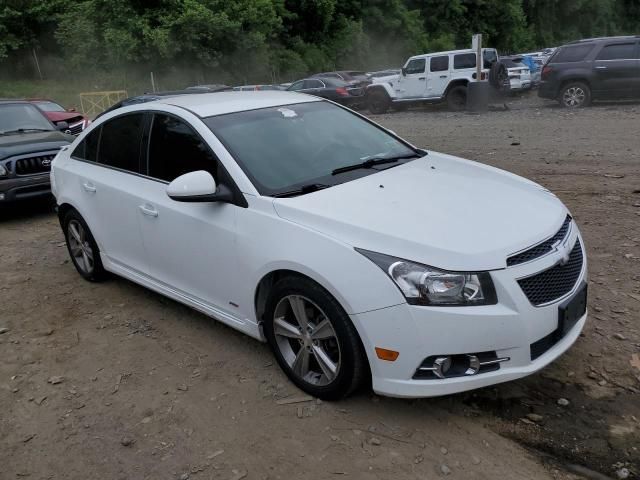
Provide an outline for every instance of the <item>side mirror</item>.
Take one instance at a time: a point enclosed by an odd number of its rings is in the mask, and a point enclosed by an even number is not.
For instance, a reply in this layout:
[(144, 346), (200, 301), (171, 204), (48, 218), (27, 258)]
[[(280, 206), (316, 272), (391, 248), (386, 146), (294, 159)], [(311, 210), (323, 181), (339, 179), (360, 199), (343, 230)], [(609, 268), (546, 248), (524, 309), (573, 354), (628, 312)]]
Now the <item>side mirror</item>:
[(172, 199), (176, 201), (187, 202), (233, 202), (233, 193), (225, 185), (217, 185), (212, 175), (208, 172), (201, 170), (181, 175), (172, 181), (167, 188), (167, 195)]
[(67, 111), (68, 112), (73, 113), (77, 112), (76, 108), (74, 107), (70, 107), (72, 108), (68, 108)]
[(61, 121), (56, 123), (56, 127), (59, 131), (66, 132), (69, 128), (69, 124), (65, 121)]
[(402, 67), (401, 71), (402, 75), (402, 76), (406, 76), (407, 72), (407, 68), (406, 67)]

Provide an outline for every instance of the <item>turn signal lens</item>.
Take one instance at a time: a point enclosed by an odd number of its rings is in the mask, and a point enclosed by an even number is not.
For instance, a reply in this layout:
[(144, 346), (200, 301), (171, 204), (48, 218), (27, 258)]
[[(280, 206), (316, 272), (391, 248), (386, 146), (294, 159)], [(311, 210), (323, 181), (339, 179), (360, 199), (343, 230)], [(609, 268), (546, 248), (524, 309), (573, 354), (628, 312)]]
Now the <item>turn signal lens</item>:
[(379, 359), (392, 362), (396, 360), (399, 356), (399, 352), (391, 350), (378, 347), (374, 347), (377, 355)]

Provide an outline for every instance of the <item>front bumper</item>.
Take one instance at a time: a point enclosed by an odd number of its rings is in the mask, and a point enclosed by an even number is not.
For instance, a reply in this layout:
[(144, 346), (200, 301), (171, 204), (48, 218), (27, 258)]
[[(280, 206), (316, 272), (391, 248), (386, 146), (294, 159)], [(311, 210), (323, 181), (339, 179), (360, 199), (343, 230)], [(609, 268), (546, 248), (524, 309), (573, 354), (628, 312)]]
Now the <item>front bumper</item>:
[(45, 197), (51, 195), (51, 191), (49, 173), (47, 172), (40, 174), (21, 177), (17, 177), (5, 179), (0, 179), (0, 205), (6, 203), (30, 199)]
[[(558, 261), (557, 255), (549, 255), (529, 263), (491, 272), (500, 303), (489, 306), (467, 307), (431, 307), (402, 304), (351, 316), (361, 336), (371, 367), (374, 392), (385, 395), (399, 397), (426, 397), (450, 394), (487, 386), (523, 377), (540, 370), (565, 352), (577, 339), (586, 322), (586, 312), (565, 335), (538, 357), (532, 360), (532, 345), (558, 329), (560, 304), (572, 297), (586, 280), (587, 266), (585, 258), (577, 283), (568, 294), (550, 304), (536, 307), (529, 302), (516, 280), (550, 268)], [(450, 378), (415, 379), (414, 374), (425, 358), (437, 355), (462, 355), (481, 352), (495, 352), (498, 358), (509, 357), (497, 370)], [(376, 347), (399, 351), (398, 359), (392, 362), (378, 359), (375, 352)], [(576, 228), (571, 235), (571, 245), (580, 238)]]

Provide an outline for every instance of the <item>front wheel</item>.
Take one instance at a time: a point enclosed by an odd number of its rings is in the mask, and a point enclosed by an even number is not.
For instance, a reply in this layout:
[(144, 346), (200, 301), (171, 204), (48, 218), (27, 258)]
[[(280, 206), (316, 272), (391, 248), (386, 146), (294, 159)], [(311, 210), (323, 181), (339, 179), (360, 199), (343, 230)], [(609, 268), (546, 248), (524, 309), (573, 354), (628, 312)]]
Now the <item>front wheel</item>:
[(572, 82), (565, 85), (561, 91), (559, 99), (561, 105), (566, 108), (581, 108), (589, 105), (591, 101), (591, 94), (590, 89), (584, 82)]
[(367, 94), (367, 101), (368, 107), (371, 113), (376, 114), (383, 114), (387, 112), (390, 106), (391, 102), (388, 95), (382, 91), (374, 91)]
[(276, 283), (268, 301), (264, 321), (264, 332), (280, 366), (293, 383), (308, 394), (327, 400), (336, 400), (347, 396), (359, 387), (364, 380), (367, 370), (364, 351), (358, 335), (347, 314), (336, 300), (323, 288), (307, 278), (293, 276), (284, 278)]

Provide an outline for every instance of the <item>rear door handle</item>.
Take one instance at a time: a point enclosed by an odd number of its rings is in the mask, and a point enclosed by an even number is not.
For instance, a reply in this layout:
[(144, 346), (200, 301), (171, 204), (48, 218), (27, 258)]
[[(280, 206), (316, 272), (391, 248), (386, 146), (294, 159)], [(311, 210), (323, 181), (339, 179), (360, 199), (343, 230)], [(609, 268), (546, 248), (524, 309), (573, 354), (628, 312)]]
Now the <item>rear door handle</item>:
[(152, 206), (148, 205), (140, 205), (139, 208), (141, 212), (145, 215), (152, 217), (158, 217), (158, 211), (153, 208)]
[(595, 68), (600, 70), (604, 70), (609, 68), (606, 66), (596, 66)]
[(82, 184), (83, 189), (87, 192), (90, 193), (96, 193), (97, 190), (95, 186), (92, 184), (88, 182), (86, 182)]
[(426, 77), (419, 77), (418, 80), (425, 80)]
[(441, 75), (442, 76), (438, 77), (442, 79), (447, 78), (447, 75)]

